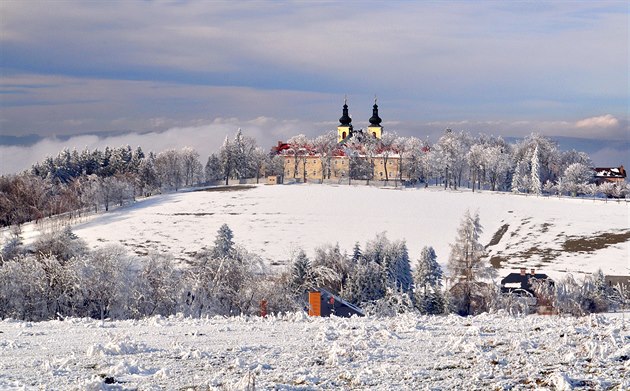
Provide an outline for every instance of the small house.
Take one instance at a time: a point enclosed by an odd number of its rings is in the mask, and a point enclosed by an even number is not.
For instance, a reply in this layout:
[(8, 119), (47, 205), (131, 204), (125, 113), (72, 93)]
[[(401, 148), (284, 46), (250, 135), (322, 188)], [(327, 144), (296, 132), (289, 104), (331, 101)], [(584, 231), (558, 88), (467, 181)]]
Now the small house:
[(546, 274), (540, 273), (535, 273), (535, 269), (531, 269), (529, 274), (525, 268), (521, 268), (519, 273), (511, 273), (501, 280), (501, 292), (514, 294), (527, 295), (535, 297), (535, 293), (531, 281), (532, 279), (547, 280), (553, 284), (553, 283)]
[(595, 173), (594, 175), (595, 183), (598, 185), (608, 182), (615, 183), (623, 183), (626, 178), (626, 173), (625, 169), (623, 165), (617, 167), (597, 167), (593, 169)]

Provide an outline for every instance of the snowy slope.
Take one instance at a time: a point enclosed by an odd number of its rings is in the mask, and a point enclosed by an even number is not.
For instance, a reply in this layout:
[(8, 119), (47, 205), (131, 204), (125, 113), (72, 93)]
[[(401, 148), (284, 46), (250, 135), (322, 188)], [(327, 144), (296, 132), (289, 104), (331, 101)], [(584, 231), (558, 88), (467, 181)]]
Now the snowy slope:
[(587, 390), (604, 389), (627, 390), (630, 386), (630, 335), (628, 321), (612, 315), (577, 318), (552, 316), (516, 318), (500, 314), (463, 318), (455, 315), (438, 317), (407, 315), (383, 319), (355, 318), (309, 318), (301, 313), (277, 318), (219, 318), (199, 319), (154, 317), (138, 321), (102, 322), (90, 319), (72, 319), (34, 323), (0, 320), (0, 390), (207, 390), (321, 390), (415, 390), (578, 389)]
[[(590, 273), (601, 267), (605, 274), (630, 275), (630, 204), (579, 199), (528, 196), (493, 192), (447, 191), (438, 188), (420, 189), (385, 189), (373, 187), (302, 184), (304, 185), (258, 186), (252, 189), (236, 191), (205, 191), (170, 194), (151, 198), (100, 216), (89, 222), (74, 227), (75, 233), (95, 246), (111, 243), (122, 243), (138, 254), (145, 254), (150, 251), (171, 251), (177, 258), (186, 259), (201, 249), (211, 246), (218, 229), (225, 222), (232, 228), (237, 243), (259, 254), (271, 264), (285, 264), (297, 247), (304, 248), (311, 256), (315, 247), (328, 243), (339, 243), (342, 249), (349, 252), (358, 240), (362, 245), (380, 232), (386, 231), (389, 239), (406, 239), (412, 261), (418, 258), (422, 246), (429, 245), (435, 248), (440, 263), (445, 264), (461, 217), (465, 210), (479, 211), (484, 231), (481, 242), (488, 245), (501, 227), (506, 230), (496, 244), (488, 247), (489, 254), (502, 268), (500, 275), (525, 266), (557, 277), (565, 272)], [(599, 241), (591, 243), (590, 239), (599, 237)], [(564, 246), (573, 239), (574, 246)]]

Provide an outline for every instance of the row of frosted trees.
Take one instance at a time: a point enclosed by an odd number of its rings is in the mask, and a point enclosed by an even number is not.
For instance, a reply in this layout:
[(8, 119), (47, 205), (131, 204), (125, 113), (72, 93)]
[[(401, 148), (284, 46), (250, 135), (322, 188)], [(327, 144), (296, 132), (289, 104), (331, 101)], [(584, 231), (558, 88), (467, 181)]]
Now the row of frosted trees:
[(243, 135), (240, 129), (232, 141), (227, 138), (219, 153), (210, 155), (205, 165), (201, 162), (199, 153), (192, 148), (170, 149), (157, 153), (146, 153), (139, 147), (134, 150), (129, 146), (81, 151), (64, 149), (56, 157), (49, 157), (33, 165), (32, 169), (19, 174), (0, 176), (0, 226), (13, 225), (66, 213), (73, 215), (89, 210), (97, 211), (101, 208), (107, 211), (111, 205), (120, 205), (132, 201), (137, 197), (163, 191), (175, 191), (183, 187), (211, 184), (230, 179), (257, 178), (263, 175), (277, 175), (283, 172), (281, 158), (275, 158), (258, 147), (253, 139)]
[[(151, 254), (145, 257), (133, 257), (123, 247), (113, 246), (92, 250), (68, 228), (55, 233), (43, 235), (30, 246), (23, 246), (19, 238), (5, 243), (0, 254), (0, 318), (42, 320), (72, 316), (83, 317), (123, 319), (180, 313), (190, 316), (257, 314), (262, 300), (268, 301), (268, 312), (300, 311), (305, 306), (305, 293), (314, 288), (326, 288), (375, 315), (390, 315), (407, 311), (417, 311), (424, 314), (440, 314), (452, 312), (464, 315), (499, 309), (521, 312), (527, 312), (527, 305), (515, 298), (502, 296), (493, 280), (493, 270), (486, 261), (483, 247), (479, 242), (481, 227), (478, 215), (471, 215), (467, 212), (460, 223), (447, 263), (451, 281), (446, 290), (442, 270), (432, 247), (424, 247), (412, 271), (410, 258), (404, 241), (391, 241), (382, 233), (362, 247), (358, 243), (350, 254), (341, 251), (338, 245), (326, 245), (316, 250), (312, 262), (303, 251), (298, 251), (286, 269), (279, 272), (270, 270), (259, 257), (234, 244), (232, 230), (226, 225), (221, 226), (213, 243), (188, 263), (178, 263), (167, 255)], [(579, 284), (570, 277), (553, 285), (541, 284), (536, 287), (537, 293), (551, 302), (558, 311), (575, 315), (606, 310), (629, 300), (628, 293), (608, 287), (601, 272)]]
[(545, 136), (533, 134), (516, 143), (508, 143), (502, 138), (481, 134), (475, 138), (466, 132), (457, 132), (447, 129), (435, 144), (415, 137), (402, 137), (393, 132), (385, 132), (380, 140), (367, 137), (352, 139), (342, 146), (336, 143), (336, 133), (332, 132), (310, 139), (303, 135), (294, 136), (287, 141), (289, 153), (294, 154), (296, 161), (308, 158), (311, 153), (320, 157), (325, 179), (330, 179), (333, 157), (341, 151), (350, 157), (350, 179), (373, 180), (374, 169), (369, 164), (377, 155), (383, 159), (396, 158), (403, 162), (397, 178), (389, 177), (385, 171), (386, 180), (399, 180), (408, 179), (455, 189), (462, 187), (524, 193), (542, 194), (595, 195), (599, 194), (610, 197), (624, 197), (629, 193), (626, 184), (606, 184), (597, 187), (593, 182), (594, 176), (591, 159), (586, 153), (573, 150), (561, 151), (556, 142)]

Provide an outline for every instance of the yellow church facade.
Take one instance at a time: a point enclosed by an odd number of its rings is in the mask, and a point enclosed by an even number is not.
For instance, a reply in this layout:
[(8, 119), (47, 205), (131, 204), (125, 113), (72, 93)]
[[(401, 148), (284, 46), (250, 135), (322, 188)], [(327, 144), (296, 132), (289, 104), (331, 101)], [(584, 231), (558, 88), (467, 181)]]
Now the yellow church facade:
[[(347, 179), (350, 173), (350, 159), (346, 156), (338, 156), (330, 158), (330, 167), (326, 169), (321, 156), (317, 155), (288, 155), (284, 157), (284, 179), (295, 179), (301, 181), (311, 181), (338, 180)], [(387, 158), (376, 156), (371, 159), (372, 168), (373, 172), (371, 180), (393, 180), (400, 179), (401, 159), (397, 156), (391, 156)], [(358, 158), (367, 160), (370, 158), (359, 156)], [(403, 173), (403, 180), (408, 179)]]

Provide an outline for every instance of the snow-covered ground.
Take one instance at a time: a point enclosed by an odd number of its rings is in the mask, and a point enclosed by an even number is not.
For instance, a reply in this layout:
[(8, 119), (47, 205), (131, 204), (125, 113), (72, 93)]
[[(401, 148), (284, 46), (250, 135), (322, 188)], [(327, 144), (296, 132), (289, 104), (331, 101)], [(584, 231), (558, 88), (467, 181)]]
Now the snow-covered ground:
[[(266, 186), (261, 185), (249, 190), (184, 192), (153, 197), (97, 217), (89, 222), (74, 227), (74, 232), (93, 246), (119, 242), (140, 255), (155, 251), (172, 252), (176, 258), (187, 259), (201, 249), (212, 246), (218, 228), (225, 222), (233, 229), (236, 243), (260, 255), (271, 264), (286, 264), (297, 247), (305, 249), (312, 256), (315, 248), (327, 243), (340, 245), (342, 250), (350, 252), (357, 241), (362, 245), (384, 230), (390, 239), (406, 239), (413, 264), (424, 245), (435, 247), (439, 262), (445, 265), (461, 217), (466, 209), (479, 212), (484, 231), (480, 241), (485, 244), (497, 243), (487, 248), (495, 263), (502, 267), (501, 276), (522, 267), (532, 268), (558, 278), (566, 272), (589, 273), (601, 268), (606, 275), (630, 275), (630, 203), (595, 200), (517, 195), (505, 193), (460, 191), (445, 191), (440, 188), (418, 189), (387, 189), (361, 186), (304, 184), (300, 185)], [(494, 235), (503, 227), (503, 235)]]
[(90, 319), (76, 319), (31, 323), (8, 320), (0, 321), (0, 389), (5, 390), (254, 390), (281, 390), (354, 389), (387, 390), (541, 389), (630, 390), (630, 321), (619, 316), (602, 315), (579, 318), (549, 316), (516, 318), (502, 314), (488, 314), (466, 318), (456, 316), (428, 317), (408, 314), (386, 319), (352, 318), (310, 318), (302, 314), (291, 314), (277, 318), (218, 318), (200, 319), (155, 317), (137, 321), (102, 322)]

